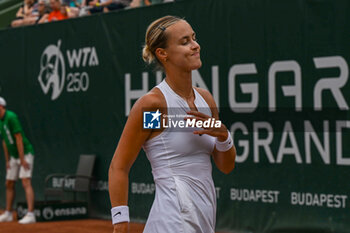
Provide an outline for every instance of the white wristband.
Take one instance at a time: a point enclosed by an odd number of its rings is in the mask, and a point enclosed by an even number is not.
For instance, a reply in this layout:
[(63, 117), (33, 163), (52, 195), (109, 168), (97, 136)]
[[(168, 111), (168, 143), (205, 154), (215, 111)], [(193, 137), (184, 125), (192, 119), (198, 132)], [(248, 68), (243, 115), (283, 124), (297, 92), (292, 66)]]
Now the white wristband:
[(124, 222), (128, 222), (130, 221), (129, 216), (129, 207), (127, 206), (116, 206), (118, 207), (113, 207), (111, 210), (112, 217), (112, 221), (113, 225), (119, 223)]
[(216, 139), (216, 143), (215, 145), (217, 150), (221, 152), (225, 152), (232, 148), (233, 146), (233, 141), (230, 133), (228, 130), (228, 136), (226, 140), (222, 142), (220, 141), (218, 141), (217, 137)]

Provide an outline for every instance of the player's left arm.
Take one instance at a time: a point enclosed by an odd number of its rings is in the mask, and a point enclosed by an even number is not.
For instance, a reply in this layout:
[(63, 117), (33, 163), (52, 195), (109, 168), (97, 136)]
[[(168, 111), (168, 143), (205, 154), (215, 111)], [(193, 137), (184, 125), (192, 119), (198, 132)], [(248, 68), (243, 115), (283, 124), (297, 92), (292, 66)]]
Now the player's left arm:
[(29, 164), (25, 161), (24, 157), (24, 153), (23, 138), (21, 133), (15, 133), (14, 135), (15, 137), (17, 149), (19, 156), (21, 164), (25, 169), (29, 169)]
[(18, 118), (16, 114), (9, 122), (9, 127), (15, 138), (16, 144), (17, 149), (21, 164), (25, 169), (29, 169), (29, 165), (25, 160), (24, 155), (24, 151), (23, 138), (21, 132), (22, 132), (22, 128)]
[(4, 140), (2, 140), (2, 142), (4, 153), (6, 165), (6, 169), (9, 169), (10, 168), (9, 159), (10, 159), (8, 151), (6, 144)]
[[(230, 149), (224, 152), (217, 150), (215, 145), (212, 156), (215, 163), (219, 170), (225, 174), (229, 174), (234, 168), (235, 164), (236, 150), (234, 144)], [(222, 123), (220, 128), (214, 128), (206, 129), (199, 131), (193, 133), (200, 134), (207, 134), (216, 137), (218, 141), (223, 142), (229, 137), (231, 137), (225, 125)], [(215, 120), (219, 120), (219, 115), (217, 107), (215, 101), (210, 92), (204, 89), (200, 88), (195, 89), (201, 94), (208, 104), (211, 109), (212, 116)], [(198, 119), (206, 120), (208, 116), (201, 113), (191, 111), (192, 115), (193, 115)]]

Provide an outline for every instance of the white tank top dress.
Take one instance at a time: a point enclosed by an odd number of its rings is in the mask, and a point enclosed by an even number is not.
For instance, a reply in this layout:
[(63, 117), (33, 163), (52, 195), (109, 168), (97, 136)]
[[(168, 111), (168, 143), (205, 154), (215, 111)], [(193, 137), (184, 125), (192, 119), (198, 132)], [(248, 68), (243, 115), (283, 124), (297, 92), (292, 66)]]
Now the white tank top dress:
[[(156, 188), (154, 201), (145, 226), (144, 233), (214, 233), (215, 229), (216, 211), (216, 195), (212, 175), (211, 155), (214, 149), (215, 138), (208, 135), (199, 136), (192, 133), (196, 128), (184, 130), (166, 128), (161, 134), (145, 142), (143, 148), (150, 163), (152, 168), (152, 172)], [(167, 104), (168, 115), (186, 115), (190, 109), (186, 101), (174, 92), (164, 79), (157, 87), (163, 94)], [(202, 96), (194, 89), (195, 98), (194, 103), (198, 110), (203, 113), (210, 116), (212, 115), (210, 108)]]

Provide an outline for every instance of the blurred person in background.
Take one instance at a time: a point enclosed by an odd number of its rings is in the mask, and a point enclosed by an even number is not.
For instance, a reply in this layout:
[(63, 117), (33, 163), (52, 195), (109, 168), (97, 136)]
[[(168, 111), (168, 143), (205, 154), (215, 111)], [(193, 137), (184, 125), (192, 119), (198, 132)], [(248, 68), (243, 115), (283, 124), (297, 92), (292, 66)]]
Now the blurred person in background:
[(26, 215), (18, 222), (21, 224), (27, 224), (36, 222), (34, 211), (34, 192), (32, 187), (31, 180), (33, 170), (34, 156), (34, 151), (32, 146), (23, 131), (22, 127), (16, 114), (11, 111), (6, 109), (6, 101), (0, 96), (0, 133), (5, 157), (6, 167), (6, 211), (0, 215), (0, 222), (6, 222), (13, 221), (12, 207), (15, 196), (15, 183), (18, 178), (22, 179), (22, 184), (24, 189), (28, 208)]
[(82, 4), (82, 1), (80, 0), (63, 0), (63, 4), (68, 5), (66, 6), (71, 7), (80, 8)]
[(33, 10), (34, 10), (34, 6), (35, 2), (34, 0), (24, 0), (24, 2), (17, 12), (16, 15), (17, 19), (22, 19), (27, 16), (31, 15)]
[(136, 7), (145, 6), (149, 6), (153, 4), (156, 4), (168, 2), (172, 2), (175, 0), (132, 0), (131, 4), (130, 2), (130, 7)]
[(62, 4), (65, 8), (66, 13), (68, 18), (74, 18), (79, 16), (79, 14), (82, 2), (79, 0), (63, 0)]
[(90, 14), (89, 10), (94, 7), (90, 5), (90, 2), (94, 1), (92, 0), (82, 0), (82, 2), (80, 6), (80, 9), (79, 16), (85, 16), (90, 15)]
[(48, 1), (46, 0), (39, 0), (38, 3), (38, 12), (39, 14), (37, 18), (34, 23), (36, 24), (41, 23), (46, 21), (48, 16), (50, 12), (48, 4)]
[(67, 4), (63, 3), (61, 7), (61, 13), (67, 17), (68, 18), (75, 18), (79, 16), (79, 13), (80, 9), (76, 7), (70, 7), (69, 4)]
[(131, 0), (94, 0), (89, 2), (89, 4), (92, 8), (88, 11), (92, 14), (102, 12), (106, 12), (123, 9), (129, 6), (131, 2)]
[(47, 20), (48, 14), (49, 12), (48, 5), (46, 0), (39, 0), (37, 6), (37, 14), (26, 17), (27, 18), (17, 20), (12, 23), (12, 26), (15, 27), (20, 26), (31, 25), (40, 23), (48, 21)]
[(50, 0), (50, 6), (52, 10), (49, 14), (47, 18), (47, 21), (50, 22), (62, 20), (67, 19), (68, 17), (64, 9), (62, 9), (62, 5), (61, 0)]
[(37, 9), (37, 5), (36, 5), (34, 0), (25, 0), (23, 4), (19, 9), (16, 14), (16, 18), (12, 21), (11, 26), (12, 27), (16, 27), (24, 25), (25, 22), (28, 18), (37, 17), (38, 13)]

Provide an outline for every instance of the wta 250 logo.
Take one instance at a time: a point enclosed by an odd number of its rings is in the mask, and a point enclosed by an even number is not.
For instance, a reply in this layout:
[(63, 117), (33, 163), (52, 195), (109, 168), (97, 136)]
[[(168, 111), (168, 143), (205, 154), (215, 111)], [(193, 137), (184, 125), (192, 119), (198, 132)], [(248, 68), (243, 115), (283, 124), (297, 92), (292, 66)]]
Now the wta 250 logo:
[[(88, 73), (84, 71), (87, 67), (98, 66), (99, 62), (95, 47), (87, 47), (76, 49), (66, 50), (65, 53), (69, 66), (66, 70), (65, 56), (61, 49), (62, 41), (58, 40), (57, 44), (47, 46), (41, 55), (40, 64), (40, 72), (38, 76), (38, 80), (42, 89), (44, 94), (48, 94), (51, 89), (51, 100), (57, 99), (66, 88), (66, 92), (84, 92), (88, 90), (90, 81)], [(68, 73), (66, 73), (68, 69)]]

